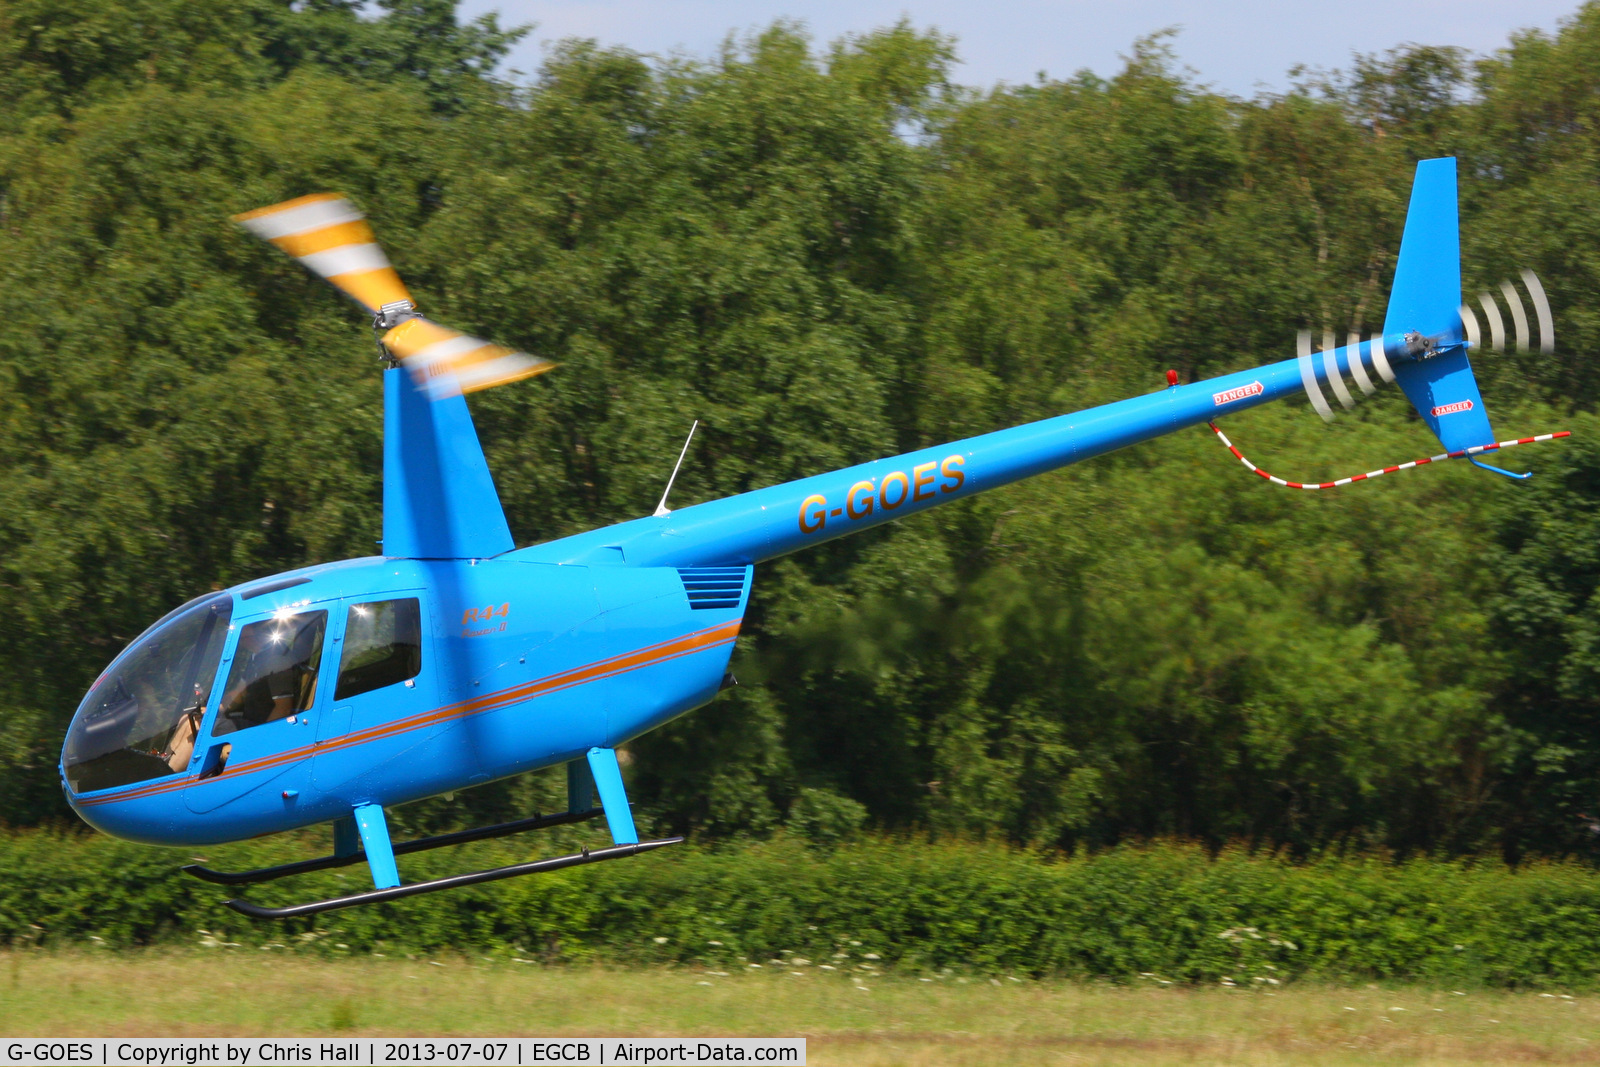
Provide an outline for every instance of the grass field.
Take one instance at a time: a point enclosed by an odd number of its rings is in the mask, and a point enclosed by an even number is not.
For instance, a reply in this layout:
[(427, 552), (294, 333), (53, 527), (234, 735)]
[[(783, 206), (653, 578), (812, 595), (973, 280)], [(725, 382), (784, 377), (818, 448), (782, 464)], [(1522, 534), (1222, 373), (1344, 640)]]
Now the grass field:
[(1600, 1063), (1600, 996), (1302, 985), (1271, 989), (1192, 988), (923, 978), (823, 971), (804, 960), (728, 974), (693, 970), (607, 971), (481, 960), (321, 959), (221, 947), (211, 950), (84, 953), (17, 951), (0, 954), (0, 1031), (6, 1036), (456, 1036), (806, 1036), (811, 1064), (958, 1065), (997, 1063), (1102, 1064), (1365, 1064)]

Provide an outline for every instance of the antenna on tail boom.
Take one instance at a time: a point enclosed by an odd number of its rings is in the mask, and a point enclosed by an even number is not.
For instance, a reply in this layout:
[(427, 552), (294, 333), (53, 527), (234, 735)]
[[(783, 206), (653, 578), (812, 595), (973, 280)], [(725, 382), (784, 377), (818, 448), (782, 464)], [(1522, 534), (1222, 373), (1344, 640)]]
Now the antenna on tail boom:
[(692, 425), (661, 499), (653, 513), (653, 517), (661, 517), (670, 514), (671, 510), (666, 506), (666, 502), (699, 422), (695, 420)]

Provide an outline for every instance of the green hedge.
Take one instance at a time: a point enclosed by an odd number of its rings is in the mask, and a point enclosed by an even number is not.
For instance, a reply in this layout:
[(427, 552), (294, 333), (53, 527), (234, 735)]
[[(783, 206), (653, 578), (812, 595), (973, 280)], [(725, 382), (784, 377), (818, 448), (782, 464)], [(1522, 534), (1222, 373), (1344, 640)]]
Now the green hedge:
[[(294, 952), (463, 953), (555, 961), (597, 960), (620, 964), (706, 964), (730, 969), (793, 955), (820, 964), (993, 974), (1254, 983), (1312, 977), (1327, 980), (1423, 980), (1476, 985), (1573, 988), (1600, 984), (1600, 874), (1582, 865), (1550, 863), (1519, 868), (1422, 860), (1323, 858), (1303, 865), (1231, 849), (1214, 858), (1198, 847), (1174, 844), (1130, 847), (1078, 858), (1049, 857), (991, 846), (870, 841), (823, 853), (786, 840), (713, 851), (690, 848), (285, 923), (249, 921), (220, 905), (227, 891), (176, 873), (192, 852), (132, 845), (105, 838), (29, 833), (0, 836), (0, 940), (12, 945), (141, 944), (273, 945)], [(408, 880), (526, 860), (535, 843), (488, 843), (401, 860)], [(251, 899), (283, 904), (367, 887), (364, 867), (248, 888)], [(229, 868), (280, 862), (315, 854), (313, 841), (290, 839), (205, 850), (208, 861)]]

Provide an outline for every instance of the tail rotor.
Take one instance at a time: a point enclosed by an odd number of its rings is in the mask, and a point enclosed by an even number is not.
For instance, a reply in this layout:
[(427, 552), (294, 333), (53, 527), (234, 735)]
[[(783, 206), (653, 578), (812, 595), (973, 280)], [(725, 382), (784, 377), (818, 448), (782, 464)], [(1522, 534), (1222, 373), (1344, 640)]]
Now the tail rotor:
[[(1554, 354), (1554, 327), (1550, 306), (1541, 282), (1531, 270), (1524, 269), (1519, 274), (1534, 310), (1538, 326), (1538, 351), (1544, 355)], [(1498, 287), (1514, 326), (1516, 351), (1523, 353), (1530, 351), (1531, 333), (1529, 320), (1521, 296), (1511, 280), (1503, 280)], [(1489, 347), (1496, 351), (1506, 351), (1507, 334), (1499, 306), (1492, 293), (1485, 289), (1478, 297), (1490, 329)], [(1481, 346), (1481, 335), (1477, 319), (1470, 306), (1463, 304), (1460, 312), (1467, 338), (1473, 347)]]
[(1331, 421), (1335, 413), (1321, 389), (1320, 379), (1325, 381), (1342, 408), (1349, 410), (1355, 408), (1357, 399), (1343, 380), (1345, 369), (1363, 395), (1371, 396), (1378, 390), (1372, 374), (1385, 384), (1395, 382), (1395, 374), (1385, 354), (1382, 335), (1374, 333), (1368, 342), (1362, 342), (1360, 330), (1348, 331), (1345, 347), (1337, 347), (1335, 332), (1326, 329), (1322, 331), (1321, 348), (1315, 349), (1311, 330), (1301, 330), (1296, 340), (1303, 387), (1314, 409), (1326, 421)]
[[(1536, 340), (1539, 353), (1550, 356), (1554, 351), (1553, 319), (1546, 294), (1535, 272), (1524, 269), (1519, 276), (1528, 300), (1510, 279), (1499, 283), (1499, 296), (1486, 289), (1477, 297), (1489, 332), (1486, 344), (1478, 314), (1464, 302), (1458, 312), (1464, 337), (1472, 351), (1506, 352), (1513, 343), (1517, 352), (1532, 352)], [(1388, 360), (1381, 332), (1372, 334), (1369, 343), (1363, 343), (1361, 329), (1348, 331), (1344, 348), (1336, 349), (1334, 332), (1323, 329), (1320, 348), (1315, 348), (1311, 330), (1300, 330), (1297, 347), (1302, 361), (1302, 377), (1309, 400), (1319, 415), (1330, 422), (1336, 412), (1321, 389), (1319, 378), (1325, 381), (1342, 408), (1354, 408), (1356, 397), (1343, 381), (1340, 367), (1346, 367), (1350, 378), (1363, 395), (1373, 395), (1377, 388), (1372, 372), (1384, 383), (1395, 382), (1395, 373)], [(1526, 309), (1529, 303), (1533, 309), (1532, 321)], [(1513, 330), (1505, 328), (1508, 314)], [(1533, 333), (1535, 323), (1538, 331), (1536, 339)]]
[[(1442, 157), (1418, 162), (1383, 329), (1362, 343), (1360, 329), (1349, 331), (1346, 346), (1336, 349), (1333, 330), (1323, 329), (1319, 360), (1313, 352), (1312, 332), (1300, 330), (1297, 343), (1300, 378), (1311, 405), (1324, 420), (1331, 421), (1334, 414), (1318, 379), (1325, 381), (1343, 408), (1352, 408), (1355, 400), (1342, 377), (1347, 372), (1364, 395), (1375, 392), (1367, 362), (1384, 383), (1397, 383), (1446, 450), (1443, 454), (1326, 483), (1296, 483), (1272, 476), (1254, 466), (1212, 425), (1220, 440), (1250, 469), (1277, 484), (1306, 489), (1332, 488), (1441, 460), (1464, 458), (1476, 466), (1519, 480), (1531, 477), (1490, 466), (1477, 457), (1489, 451), (1568, 436), (1565, 432), (1497, 442), (1469, 361), (1469, 350), (1482, 347), (1483, 335), (1476, 313), (1463, 300), (1460, 282), (1460, 256), (1455, 159)], [(1553, 317), (1541, 282), (1529, 269), (1519, 275), (1539, 326), (1539, 352), (1548, 355), (1554, 351)], [(1500, 284), (1500, 297), (1510, 315), (1518, 352), (1530, 351), (1531, 332), (1527, 307), (1513, 281)], [(1487, 289), (1478, 298), (1488, 326), (1490, 351), (1505, 351), (1508, 337), (1498, 301)]]
[(1376, 392), (1376, 388), (1367, 373), (1364, 360), (1359, 357), (1361, 343), (1360, 332), (1352, 330), (1347, 334), (1347, 347), (1356, 353), (1356, 357), (1348, 361), (1352, 376), (1364, 395), (1372, 395)]
[(1525, 269), (1521, 273), (1521, 278), (1534, 304), (1540, 329), (1540, 352), (1546, 356), (1554, 353), (1554, 331), (1553, 318), (1547, 297), (1538, 277), (1531, 270)]

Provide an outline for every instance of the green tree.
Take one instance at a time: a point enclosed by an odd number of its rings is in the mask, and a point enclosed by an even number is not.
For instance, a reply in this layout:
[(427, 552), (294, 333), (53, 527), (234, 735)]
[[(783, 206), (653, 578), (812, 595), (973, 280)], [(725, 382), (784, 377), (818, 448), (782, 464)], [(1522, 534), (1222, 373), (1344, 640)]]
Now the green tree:
[[(1417, 45), (1359, 59), (1353, 72), (1246, 102), (1210, 92), (1179, 71), (1163, 36), (1141, 40), (1121, 73), (974, 92), (950, 84), (955, 42), (904, 22), (821, 47), (784, 22), (699, 60), (656, 61), (586, 41), (564, 41), (525, 84), (494, 75), (516, 34), (488, 17), (463, 25), (451, 0), (203, 3), (0, 0), (0, 460), (0, 819), (18, 823), (62, 816), (52, 765), (71, 706), (117, 648), (172, 605), (214, 586), (369, 550), (380, 526), (378, 368), (358, 317), (319, 281), (231, 226), (232, 213), (321, 189), (341, 189), (362, 205), (423, 307), (441, 320), (560, 360), (558, 373), (471, 400), (516, 536), (525, 544), (648, 513), (691, 419), (703, 423), (673, 496), (681, 505), (1159, 388), (1169, 366), (1192, 379), (1290, 355), (1297, 329), (1343, 336), (1380, 324), (1415, 158), (1459, 154), (1468, 291), (1532, 267), (1546, 280), (1563, 343), (1554, 357), (1518, 352), (1476, 360), (1502, 434), (1535, 432), (1595, 403), (1596, 282), (1594, 109), (1600, 6), (1587, 3), (1553, 35), (1523, 33), (1490, 58)], [(744, 685), (632, 746), (633, 790), (657, 826), (726, 838), (788, 828), (833, 843), (864, 825), (1070, 847), (1168, 833), (1310, 850), (1336, 843), (1413, 850), (1578, 851), (1598, 800), (1590, 718), (1589, 451), (1536, 457), (1541, 476), (1520, 488), (1453, 464), (1318, 496), (1269, 489), (1196, 429), (763, 567), (735, 666)], [(1326, 430), (1294, 402), (1229, 419), (1229, 432), (1295, 477), (1328, 477), (1430, 452), (1430, 437), (1389, 390)], [(402, 811), (411, 829), (550, 807), (560, 783), (536, 775)]]

